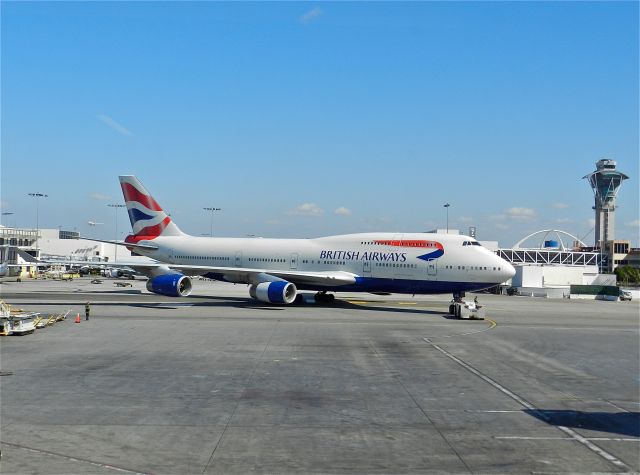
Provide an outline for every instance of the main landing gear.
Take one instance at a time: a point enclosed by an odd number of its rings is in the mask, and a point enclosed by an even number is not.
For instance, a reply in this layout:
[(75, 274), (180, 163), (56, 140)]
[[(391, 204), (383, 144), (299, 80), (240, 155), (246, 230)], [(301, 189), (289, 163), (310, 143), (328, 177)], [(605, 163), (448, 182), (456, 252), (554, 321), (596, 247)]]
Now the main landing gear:
[(333, 303), (336, 297), (332, 294), (327, 294), (326, 291), (322, 291), (324, 292), (319, 292), (314, 295), (314, 299), (316, 303)]

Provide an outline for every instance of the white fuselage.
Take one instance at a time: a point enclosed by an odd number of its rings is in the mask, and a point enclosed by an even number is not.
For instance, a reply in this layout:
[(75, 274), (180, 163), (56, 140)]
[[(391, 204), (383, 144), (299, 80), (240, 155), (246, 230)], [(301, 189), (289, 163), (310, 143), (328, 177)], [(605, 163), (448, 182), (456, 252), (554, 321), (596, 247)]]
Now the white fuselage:
[[(330, 272), (342, 271), (356, 275), (356, 284), (329, 289), (325, 286), (299, 285), (301, 289), (320, 290), (414, 293), (442, 293), (481, 289), (502, 283), (514, 275), (514, 270), (511, 265), (467, 236), (447, 234), (407, 233), (366, 233), (306, 239), (220, 238), (185, 236), (160, 236), (151, 241), (158, 250), (135, 250), (139, 253), (168, 264), (230, 268), (260, 269), (265, 271)], [(242, 278), (227, 276), (223, 271), (202, 274), (215, 279), (242, 282)]]

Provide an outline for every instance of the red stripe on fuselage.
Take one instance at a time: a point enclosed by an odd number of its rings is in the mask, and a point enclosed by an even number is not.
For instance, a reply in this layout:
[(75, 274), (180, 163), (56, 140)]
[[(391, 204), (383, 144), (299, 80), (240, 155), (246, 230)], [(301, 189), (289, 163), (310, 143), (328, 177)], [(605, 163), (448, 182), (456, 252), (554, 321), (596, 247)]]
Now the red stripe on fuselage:
[(429, 248), (444, 249), (441, 243), (435, 241), (419, 240), (376, 240), (375, 242), (378, 244), (387, 245), (397, 247)]
[(150, 209), (157, 211), (163, 211), (159, 204), (155, 201), (152, 197), (142, 193), (129, 183), (123, 182), (121, 184), (124, 196), (125, 196), (125, 201), (133, 201), (138, 202)]

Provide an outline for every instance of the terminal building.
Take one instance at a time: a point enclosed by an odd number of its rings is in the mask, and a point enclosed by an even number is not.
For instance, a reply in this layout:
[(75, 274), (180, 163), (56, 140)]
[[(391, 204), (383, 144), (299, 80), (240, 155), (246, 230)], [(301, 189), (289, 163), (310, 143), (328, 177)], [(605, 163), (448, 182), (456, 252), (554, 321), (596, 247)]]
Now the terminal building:
[(596, 250), (584, 249), (584, 244), (576, 237), (562, 230), (544, 229), (526, 236), (509, 249), (499, 249), (495, 252), (513, 265), (517, 274), (512, 278), (511, 285), (520, 294), (535, 295), (551, 297), (563, 297), (569, 295), (570, 285), (615, 285), (615, 276), (602, 274), (599, 271), (602, 254)]
[(21, 266), (12, 270), (11, 276), (33, 277), (36, 273), (36, 261), (42, 259), (50, 261), (54, 260), (77, 261), (80, 266), (92, 262), (114, 262), (119, 255), (119, 260), (134, 261), (148, 261), (148, 258), (140, 256), (132, 256), (130, 252), (121, 246), (84, 239), (79, 239), (79, 233), (75, 231), (69, 231), (58, 229), (23, 229), (0, 226), (0, 262)]

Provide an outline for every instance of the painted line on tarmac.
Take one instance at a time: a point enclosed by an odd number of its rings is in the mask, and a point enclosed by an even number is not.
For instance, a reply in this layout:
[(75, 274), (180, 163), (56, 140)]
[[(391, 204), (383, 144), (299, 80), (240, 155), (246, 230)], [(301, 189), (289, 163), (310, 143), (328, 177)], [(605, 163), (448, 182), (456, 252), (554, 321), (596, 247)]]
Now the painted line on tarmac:
[(67, 460), (89, 464), (97, 467), (109, 469), (125, 473), (128, 473), (138, 475), (149, 475), (145, 472), (140, 472), (116, 466), (70, 456), (61, 454), (55, 452), (33, 448), (17, 444), (1, 441), (0, 444), (34, 453), (54, 456), (66, 459)]
[[(470, 335), (485, 332), (491, 330), (497, 326), (497, 322), (491, 319), (484, 320), (490, 322), (490, 326), (482, 329), (463, 333), (448, 335), (431, 337), (434, 339), (441, 339), (457, 337)], [(423, 337), (423, 340), (428, 343), (433, 344), (430, 338)]]
[[(512, 440), (562, 440), (575, 441), (575, 439), (571, 437), (543, 437), (521, 436), (494, 436), (495, 439)], [(586, 437), (585, 440), (592, 441), (621, 441), (640, 442), (640, 438), (619, 438), (597, 437)]]
[[(488, 376), (482, 373), (436, 344), (425, 338), (424, 340), (450, 359), (480, 378), (527, 409), (535, 413), (538, 418), (549, 423), (549, 419), (546, 414), (521, 397)], [(553, 426), (566, 434), (574, 440), (580, 443), (590, 450), (611, 463), (616, 466), (627, 471), (631, 471), (630, 467), (613, 455), (592, 442), (572, 429), (564, 426), (556, 425)]]
[[(423, 302), (415, 302), (391, 301), (373, 300), (369, 301), (361, 300), (343, 300), (346, 302), (352, 304), (362, 305), (373, 304), (396, 305), (416, 305), (416, 306), (420, 303), (425, 303)], [(426, 302), (430, 304), (433, 302)]]
[(545, 331), (550, 330), (557, 330), (584, 331), (613, 332), (623, 332), (636, 333), (640, 332), (640, 328), (617, 328), (595, 327), (587, 327), (577, 326), (573, 327), (539, 326), (526, 325), (512, 324), (503, 324), (503, 326), (507, 328), (511, 328), (541, 330)]

